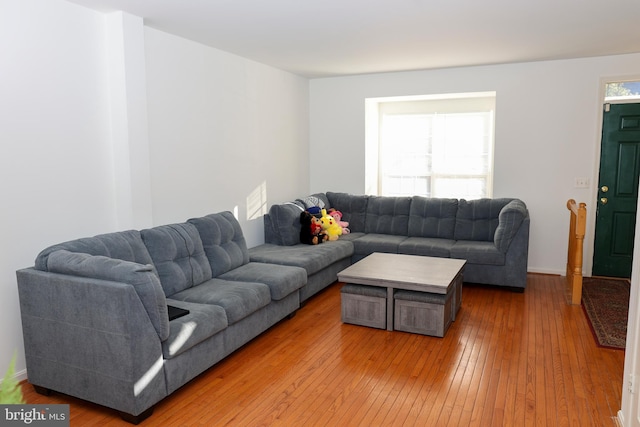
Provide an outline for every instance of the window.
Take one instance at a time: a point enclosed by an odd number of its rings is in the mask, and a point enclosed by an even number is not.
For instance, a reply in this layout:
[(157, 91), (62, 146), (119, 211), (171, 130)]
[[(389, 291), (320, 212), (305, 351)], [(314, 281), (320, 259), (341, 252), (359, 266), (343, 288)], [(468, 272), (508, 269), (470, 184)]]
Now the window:
[(493, 148), (495, 93), (468, 94), (416, 97), (375, 98), (366, 100), (366, 193), (390, 196), (409, 195), (422, 195), (428, 197), (446, 197), (472, 199), (492, 196)]
[(628, 81), (624, 82), (614, 82), (606, 83), (605, 101), (609, 102), (611, 101), (632, 100), (637, 101), (640, 97), (640, 81)]

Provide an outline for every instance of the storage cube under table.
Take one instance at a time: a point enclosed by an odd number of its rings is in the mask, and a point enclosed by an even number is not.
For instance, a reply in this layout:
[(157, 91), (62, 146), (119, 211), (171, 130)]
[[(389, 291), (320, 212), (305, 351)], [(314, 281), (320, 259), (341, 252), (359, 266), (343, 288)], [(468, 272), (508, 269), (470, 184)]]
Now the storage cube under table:
[[(394, 326), (399, 330), (443, 337), (461, 305), (462, 276), (465, 260), (399, 254), (373, 253), (337, 274), (339, 280), (348, 283), (342, 288), (342, 322), (381, 328), (385, 328), (381, 318), (386, 317), (386, 330), (393, 330)], [(386, 309), (384, 315), (382, 308), (386, 303)]]
[(387, 289), (382, 287), (347, 284), (341, 288), (341, 322), (382, 329), (386, 328)]
[(421, 292), (400, 290), (395, 292), (394, 297), (394, 329), (402, 331), (440, 337), (444, 337), (453, 319), (453, 309), (452, 305), (454, 292), (453, 288), (446, 295)]

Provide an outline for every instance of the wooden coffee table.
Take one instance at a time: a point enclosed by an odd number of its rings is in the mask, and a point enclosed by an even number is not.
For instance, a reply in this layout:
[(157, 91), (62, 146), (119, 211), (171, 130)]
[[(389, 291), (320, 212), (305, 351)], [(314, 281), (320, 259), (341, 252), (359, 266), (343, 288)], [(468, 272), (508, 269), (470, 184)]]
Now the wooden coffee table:
[[(451, 299), (450, 320), (455, 320), (455, 316), (460, 307), (462, 288), (462, 274), (466, 260), (412, 255), (381, 253), (373, 253), (342, 271), (338, 273), (338, 278), (341, 282), (387, 288), (386, 309), (386, 330), (394, 330), (394, 290), (404, 290), (427, 294), (433, 294), (441, 296), (449, 295)], [(450, 319), (443, 319), (445, 323)]]

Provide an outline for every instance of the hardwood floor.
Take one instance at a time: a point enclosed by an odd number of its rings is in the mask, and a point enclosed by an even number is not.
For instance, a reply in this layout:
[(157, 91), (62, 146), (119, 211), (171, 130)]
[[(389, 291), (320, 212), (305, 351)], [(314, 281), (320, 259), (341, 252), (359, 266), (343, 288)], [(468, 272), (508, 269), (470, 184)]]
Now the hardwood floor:
[[(295, 317), (280, 323), (158, 404), (153, 415), (140, 425), (147, 426), (418, 426), (616, 426), (614, 418), (621, 405), (624, 351), (601, 348), (597, 346), (582, 308), (565, 304), (564, 281), (560, 276), (529, 275), (527, 288), (524, 294), (488, 287), (464, 285), (461, 311), (443, 339), (343, 324), (340, 320), (340, 284), (335, 284), (308, 302)], [(72, 426), (128, 426), (111, 410), (55, 393), (48, 397), (36, 394), (30, 385), (23, 384), (27, 403), (70, 403)]]

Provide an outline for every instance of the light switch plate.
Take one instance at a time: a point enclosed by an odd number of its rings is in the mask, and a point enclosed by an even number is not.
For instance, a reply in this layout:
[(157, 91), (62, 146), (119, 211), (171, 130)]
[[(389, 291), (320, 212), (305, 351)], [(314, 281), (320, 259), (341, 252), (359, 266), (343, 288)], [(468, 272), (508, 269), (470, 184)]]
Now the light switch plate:
[(575, 188), (589, 188), (589, 179), (585, 177), (576, 177), (575, 180)]

